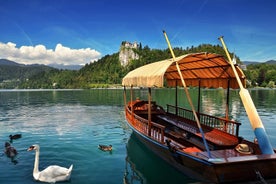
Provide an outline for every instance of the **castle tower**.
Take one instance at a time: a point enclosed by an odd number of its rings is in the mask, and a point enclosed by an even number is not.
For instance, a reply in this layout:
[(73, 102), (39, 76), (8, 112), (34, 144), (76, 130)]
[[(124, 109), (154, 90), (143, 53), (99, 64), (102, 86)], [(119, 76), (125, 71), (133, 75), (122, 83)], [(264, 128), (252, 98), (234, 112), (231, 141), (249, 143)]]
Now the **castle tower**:
[(134, 42), (133, 44), (129, 42), (125, 41), (124, 40), (121, 44), (120, 48), (119, 57), (120, 62), (122, 66), (126, 66), (130, 61), (135, 59), (139, 59), (139, 55), (132, 50), (134, 49), (138, 49), (138, 45), (137, 42)]

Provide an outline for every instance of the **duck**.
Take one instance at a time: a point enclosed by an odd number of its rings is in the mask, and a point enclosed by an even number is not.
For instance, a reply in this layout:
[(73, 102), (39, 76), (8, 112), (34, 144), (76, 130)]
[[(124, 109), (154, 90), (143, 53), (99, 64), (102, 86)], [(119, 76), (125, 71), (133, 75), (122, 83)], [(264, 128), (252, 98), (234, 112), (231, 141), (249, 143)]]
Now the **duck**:
[(20, 134), (17, 134), (13, 135), (9, 135), (10, 141), (11, 143), (12, 141), (13, 140), (18, 139), (22, 137), (22, 135)]
[(11, 146), (9, 142), (5, 142), (5, 155), (6, 153), (7, 157), (14, 158), (18, 153), (16, 149), (15, 148)]
[(103, 151), (112, 151), (112, 145), (98, 145), (98, 148)]
[(52, 183), (63, 181), (67, 181), (70, 180), (72, 169), (73, 171), (73, 165), (72, 165), (68, 168), (63, 167), (56, 165), (51, 165), (41, 171), (39, 171), (39, 161), (40, 147), (38, 144), (34, 144), (27, 149), (27, 151), (35, 151), (35, 157), (33, 173), (33, 178), (38, 181)]

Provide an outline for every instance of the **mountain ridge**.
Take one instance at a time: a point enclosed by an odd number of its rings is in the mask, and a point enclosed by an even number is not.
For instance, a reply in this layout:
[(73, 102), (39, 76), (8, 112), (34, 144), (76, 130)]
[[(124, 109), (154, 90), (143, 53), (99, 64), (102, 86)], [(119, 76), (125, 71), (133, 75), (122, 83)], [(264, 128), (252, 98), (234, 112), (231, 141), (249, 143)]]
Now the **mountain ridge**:
[(73, 70), (78, 70), (82, 68), (84, 66), (80, 65), (72, 65), (56, 64), (57, 63), (47, 65), (41, 64), (21, 64), (14, 61), (13, 61), (6, 59), (0, 59), (0, 67), (1, 65), (10, 66), (23, 66), (21, 67), (28, 66), (26, 67), (33, 66), (45, 66), (54, 68), (58, 69)]
[(243, 61), (242, 63), (246, 65), (255, 64), (276, 64), (276, 60), (269, 60), (264, 62), (250, 61)]
[(18, 66), (23, 65), (18, 63), (17, 62), (6, 59), (0, 59), (0, 65), (13, 66)]
[(54, 70), (58, 70), (56, 69), (45, 65), (33, 64), (30, 65), (20, 64), (16, 62), (5, 59), (0, 59), (0, 82), (8, 80), (18, 80), (27, 79), (32, 76), (39, 73)]

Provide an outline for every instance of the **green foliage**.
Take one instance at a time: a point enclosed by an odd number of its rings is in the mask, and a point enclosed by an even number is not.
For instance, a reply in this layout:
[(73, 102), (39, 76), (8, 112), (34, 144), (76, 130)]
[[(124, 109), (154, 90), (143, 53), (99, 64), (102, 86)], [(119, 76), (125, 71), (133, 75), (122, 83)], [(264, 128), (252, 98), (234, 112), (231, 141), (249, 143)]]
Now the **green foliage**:
[[(19, 65), (1, 65), (0, 70), (0, 88), (8, 89), (19, 88), (47, 88), (47, 78), (43, 78), (44, 73), (49, 73), (58, 72), (58, 70), (44, 65), (21, 65), (17, 64)], [(33, 77), (34, 81), (34, 82), (31, 86), (26, 85), (30, 79), (31, 81)]]
[(9, 65), (1, 65), (0, 70), (0, 82), (4, 80), (16, 79), (21, 80), (26, 79), (32, 76), (40, 73), (44, 71), (56, 70), (56, 69), (42, 65), (15, 65), (17, 66)]
[(83, 86), (79, 86), (83, 88), (85, 88), (92, 84), (117, 84), (121, 83), (121, 80), (123, 76), (123, 65), (122, 67), (119, 61), (119, 54), (117, 53), (112, 55), (107, 55), (100, 59), (96, 62), (88, 64), (86, 64), (83, 68), (79, 70), (77, 78), (78, 81), (82, 82)]
[(258, 86), (265, 87), (275, 87), (276, 75), (276, 65), (274, 64), (269, 64), (264, 63), (260, 64), (252, 64), (247, 66), (247, 70), (245, 71), (244, 72), (247, 78), (247, 80), (251, 81), (251, 86), (254, 87)]

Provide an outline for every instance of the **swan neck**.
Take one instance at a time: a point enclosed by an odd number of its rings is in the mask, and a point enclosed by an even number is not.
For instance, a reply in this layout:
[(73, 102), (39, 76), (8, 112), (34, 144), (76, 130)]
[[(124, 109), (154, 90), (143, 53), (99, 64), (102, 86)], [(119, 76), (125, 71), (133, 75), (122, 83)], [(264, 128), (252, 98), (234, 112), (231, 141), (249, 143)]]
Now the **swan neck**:
[(39, 152), (40, 154), (39, 150), (36, 150), (35, 157), (34, 168), (33, 173), (37, 173), (40, 171), (38, 170), (39, 164)]

